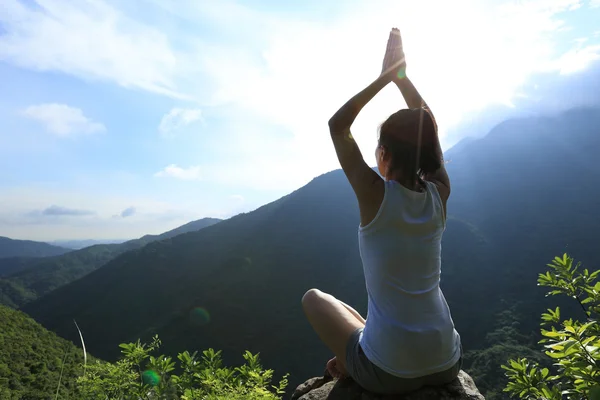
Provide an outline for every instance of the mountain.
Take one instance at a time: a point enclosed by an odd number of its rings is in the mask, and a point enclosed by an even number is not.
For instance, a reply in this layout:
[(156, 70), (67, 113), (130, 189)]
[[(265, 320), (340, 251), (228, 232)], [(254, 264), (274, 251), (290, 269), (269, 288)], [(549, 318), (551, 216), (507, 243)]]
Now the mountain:
[[(59, 386), (59, 378), (61, 383), (59, 392), (60, 398), (66, 398), (73, 388), (75, 378), (81, 374), (82, 370), (83, 354), (81, 350), (68, 341), (45, 329), (24, 313), (0, 305), (0, 321), (2, 321), (0, 332), (0, 399), (43, 399), (54, 398)], [(62, 368), (62, 380), (60, 378)]]
[[(220, 219), (210, 218), (203, 218), (158, 235), (149, 235), (120, 244), (113, 244), (95, 245), (59, 256), (40, 259), (0, 259), (0, 303), (14, 307), (18, 307), (63, 285), (73, 281), (100, 267), (120, 254), (130, 250), (136, 249), (154, 241), (158, 241), (168, 239), (183, 233), (198, 230), (217, 223)], [(2, 271), (13, 271), (3, 277)]]
[[(207, 222), (214, 221), (221, 221), (218, 219), (210, 218), (206, 218), (190, 222), (167, 232), (157, 235), (148, 234), (139, 239), (130, 240), (129, 242), (146, 243), (156, 240), (160, 240), (172, 237), (181, 234), (201, 229), (205, 227)], [(103, 240), (95, 240), (89, 239), (87, 240), (61, 240), (53, 241), (52, 244), (72, 249), (81, 249), (83, 248), (101, 244), (120, 244), (128, 241), (123, 239)]]
[(134, 247), (142, 246), (151, 242), (160, 240), (169, 239), (184, 233), (193, 232), (198, 231), (204, 228), (215, 224), (221, 221), (221, 219), (213, 218), (204, 218), (199, 220), (193, 221), (159, 235), (145, 235), (141, 238), (128, 241), (127, 243), (129, 247)]
[[(294, 192), (251, 213), (242, 214), (196, 232), (188, 233), (123, 253), (98, 270), (31, 303), (22, 308), (48, 328), (71, 340), (78, 339), (71, 320), (76, 318), (85, 335), (88, 348), (102, 358), (115, 359), (117, 344), (158, 333), (167, 345), (166, 350), (223, 348), (226, 363), (238, 363), (241, 348), (260, 353), (262, 361), (279, 372), (291, 372), (290, 387), (322, 372), (329, 353), (308, 325), (299, 304), (303, 293), (314, 286), (328, 292), (366, 313), (366, 294), (357, 242), (358, 210), (354, 195), (341, 170), (321, 175)], [(576, 109), (553, 117), (534, 117), (509, 120), (497, 126), (485, 138), (472, 140), (447, 153), (448, 170), (452, 180), (452, 195), (448, 205), (449, 217), (443, 243), (442, 286), (468, 354), (489, 346), (500, 321), (509, 321), (529, 338), (539, 330), (537, 316), (548, 307), (543, 290), (536, 287), (537, 275), (550, 259), (566, 250), (587, 265), (600, 265), (595, 246), (600, 230), (598, 207), (600, 167), (593, 159), (600, 150), (600, 110)], [(492, 376), (481, 386), (482, 392), (500, 384), (504, 375)]]
[(10, 257), (6, 258), (0, 259), (0, 278), (9, 276), (13, 274), (18, 271), (22, 270), (39, 261), (39, 258), (35, 257)]
[(71, 251), (71, 249), (52, 245), (47, 243), (27, 240), (17, 240), (6, 237), (0, 237), (0, 258), (19, 257), (45, 257), (61, 255)]
[(126, 241), (125, 239), (115, 239), (103, 240), (86, 239), (82, 240), (57, 240), (50, 242), (50, 244), (59, 246), (64, 247), (70, 249), (77, 250), (95, 245), (104, 244), (118, 244), (122, 243)]

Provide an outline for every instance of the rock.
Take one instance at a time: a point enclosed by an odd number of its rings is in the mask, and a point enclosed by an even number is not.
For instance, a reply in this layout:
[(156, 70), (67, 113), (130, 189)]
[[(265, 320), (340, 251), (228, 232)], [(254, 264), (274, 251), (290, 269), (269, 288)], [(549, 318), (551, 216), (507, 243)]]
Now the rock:
[(332, 379), (327, 373), (322, 377), (312, 378), (299, 385), (292, 395), (291, 400), (441, 400), (485, 400), (483, 396), (477, 388), (473, 380), (468, 374), (461, 370), (457, 379), (445, 386), (433, 387), (425, 387), (413, 392), (401, 395), (378, 395), (366, 391), (359, 386), (350, 378), (339, 380)]

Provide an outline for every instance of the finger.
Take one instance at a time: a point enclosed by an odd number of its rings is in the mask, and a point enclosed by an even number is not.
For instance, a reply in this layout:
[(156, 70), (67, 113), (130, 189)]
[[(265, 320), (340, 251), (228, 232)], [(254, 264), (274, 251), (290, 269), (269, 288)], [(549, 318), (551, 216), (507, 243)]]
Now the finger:
[(400, 32), (397, 28), (393, 28), (390, 34), (391, 38), (391, 40), (393, 43), (394, 47), (397, 47), (401, 42), (401, 37)]
[(395, 37), (395, 43), (397, 48), (401, 48), (402, 46), (402, 40), (399, 30), (398, 33)]
[(401, 33), (399, 29), (396, 29), (397, 33), (396, 35), (396, 39), (398, 43), (399, 46), (402, 46), (402, 37)]
[(394, 42), (396, 42), (399, 36), (399, 32), (395, 27), (394, 29), (391, 33), (391, 34), (393, 38)]

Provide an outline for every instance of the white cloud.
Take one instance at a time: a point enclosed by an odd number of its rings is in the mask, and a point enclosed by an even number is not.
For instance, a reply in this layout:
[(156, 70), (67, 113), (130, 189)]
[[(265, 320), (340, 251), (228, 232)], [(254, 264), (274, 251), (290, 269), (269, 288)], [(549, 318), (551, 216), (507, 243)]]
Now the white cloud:
[(162, 118), (159, 126), (159, 130), (163, 135), (167, 135), (176, 130), (197, 121), (202, 121), (202, 111), (199, 109), (194, 109), (172, 108), (169, 113), (165, 114)]
[(556, 61), (556, 66), (560, 71), (561, 74), (568, 74), (581, 71), (585, 69), (596, 60), (600, 60), (600, 45), (591, 45), (580, 48), (571, 50), (564, 54), (560, 59)]
[(595, 8), (600, 7), (600, 0), (590, 0), (590, 7)]
[(68, 106), (64, 104), (49, 103), (49, 104), (32, 105), (23, 110), (23, 115), (29, 118), (36, 120), (44, 125), (48, 131), (59, 136), (67, 136), (79, 134), (87, 134), (104, 131), (105, 129), (104, 125), (100, 123), (92, 121), (84, 115), (81, 109)]
[(174, 75), (178, 65), (177, 57), (166, 35), (159, 30), (129, 18), (107, 3), (100, 0), (68, 2), (56, 0), (36, 0), (30, 6), (17, 0), (3, 0), (0, 21), (4, 31), (0, 38), (0, 60), (25, 68), (42, 71), (57, 71), (88, 79), (108, 80), (125, 87), (131, 87), (182, 98), (187, 97), (175, 89)]
[(200, 180), (201, 178), (200, 166), (191, 166), (188, 168), (183, 168), (179, 167), (175, 164), (171, 164), (155, 174), (156, 177), (169, 177), (181, 180), (186, 180), (190, 181), (195, 180)]

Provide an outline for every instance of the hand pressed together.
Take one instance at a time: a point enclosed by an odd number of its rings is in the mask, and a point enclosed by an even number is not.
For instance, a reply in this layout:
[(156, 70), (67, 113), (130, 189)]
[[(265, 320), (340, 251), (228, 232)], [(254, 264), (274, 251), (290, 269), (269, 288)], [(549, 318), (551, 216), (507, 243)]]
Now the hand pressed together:
[(399, 29), (393, 28), (390, 33), (383, 62), (381, 75), (386, 75), (393, 79), (400, 76), (401, 73), (403, 76), (406, 68), (406, 62), (402, 44), (402, 38)]

